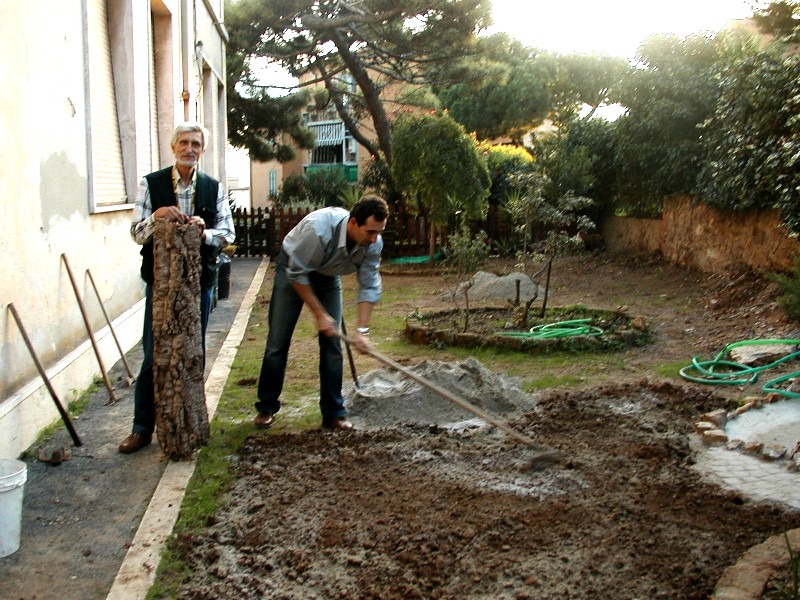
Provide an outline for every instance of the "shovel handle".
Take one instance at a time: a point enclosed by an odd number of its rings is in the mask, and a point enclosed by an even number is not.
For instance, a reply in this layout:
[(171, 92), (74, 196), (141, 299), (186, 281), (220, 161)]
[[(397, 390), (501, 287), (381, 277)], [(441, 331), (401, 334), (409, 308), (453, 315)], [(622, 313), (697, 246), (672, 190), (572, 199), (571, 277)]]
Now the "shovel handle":
[(41, 376), (72, 439), (75, 446), (80, 447), (82, 442), (75, 429), (67, 411), (63, 407), (54, 388), (47, 374), (34, 349), (30, 339), (19, 315), (13, 303), (9, 303), (8, 307), (14, 318), (18, 326), (20, 332), (40, 375)]

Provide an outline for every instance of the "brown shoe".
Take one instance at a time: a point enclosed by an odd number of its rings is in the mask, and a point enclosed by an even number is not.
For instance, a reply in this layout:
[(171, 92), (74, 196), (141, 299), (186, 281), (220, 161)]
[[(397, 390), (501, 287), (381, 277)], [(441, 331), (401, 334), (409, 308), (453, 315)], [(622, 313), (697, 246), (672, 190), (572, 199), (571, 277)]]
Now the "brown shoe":
[(268, 412), (260, 412), (254, 420), (254, 426), (258, 428), (265, 429), (271, 427), (274, 422), (274, 415)]
[(349, 431), (355, 429), (352, 423), (343, 417), (328, 420), (324, 419), (322, 425), (323, 427), (337, 431)]
[(152, 434), (144, 434), (133, 432), (123, 440), (118, 449), (120, 453), (131, 454), (138, 451), (151, 443), (152, 439)]

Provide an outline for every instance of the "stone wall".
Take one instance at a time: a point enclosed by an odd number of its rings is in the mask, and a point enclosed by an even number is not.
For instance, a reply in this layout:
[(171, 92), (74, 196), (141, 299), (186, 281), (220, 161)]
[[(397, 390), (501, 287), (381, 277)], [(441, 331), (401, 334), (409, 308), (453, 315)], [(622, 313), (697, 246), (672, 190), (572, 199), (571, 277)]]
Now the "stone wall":
[(781, 224), (779, 213), (775, 210), (754, 210), (738, 213), (718, 210), (692, 201), (688, 196), (666, 199), (661, 219), (609, 218), (602, 224), (601, 230), (608, 252), (660, 252), (668, 260), (676, 264), (690, 266), (707, 272), (730, 269), (743, 263), (753, 268), (771, 271), (785, 271), (792, 268), (795, 258), (800, 255), (800, 240), (789, 236)]
[(612, 216), (605, 219), (600, 227), (600, 232), (603, 238), (607, 251), (615, 253), (655, 253), (661, 251), (661, 233), (662, 219), (648, 219), (628, 217), (616, 217)]

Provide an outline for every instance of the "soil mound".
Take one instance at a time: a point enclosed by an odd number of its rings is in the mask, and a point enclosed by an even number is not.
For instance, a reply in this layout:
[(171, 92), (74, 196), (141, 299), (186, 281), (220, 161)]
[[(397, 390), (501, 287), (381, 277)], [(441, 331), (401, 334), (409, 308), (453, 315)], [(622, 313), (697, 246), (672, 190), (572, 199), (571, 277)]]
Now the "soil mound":
[[(377, 428), (402, 424), (426, 424), (455, 429), (481, 424), (471, 414), (430, 389), (391, 369), (383, 368), (366, 373), (360, 380), (360, 387), (353, 390), (346, 402), (349, 416), (359, 428)], [(535, 404), (534, 398), (520, 389), (517, 379), (491, 371), (474, 358), (469, 358), (463, 361), (453, 362), (426, 360), (410, 369), (413, 373), (434, 383), (473, 405), (490, 413), (507, 416), (532, 410)]]

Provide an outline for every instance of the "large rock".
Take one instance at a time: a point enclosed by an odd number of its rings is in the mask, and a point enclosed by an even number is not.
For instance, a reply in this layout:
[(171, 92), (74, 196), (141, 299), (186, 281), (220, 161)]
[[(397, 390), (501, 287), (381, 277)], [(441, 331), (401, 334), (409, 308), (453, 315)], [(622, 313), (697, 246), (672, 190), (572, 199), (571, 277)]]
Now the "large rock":
[(472, 279), (473, 285), (468, 289), (469, 298), (473, 300), (500, 300), (514, 302), (517, 297), (517, 282), (519, 282), (519, 299), (522, 304), (536, 296), (542, 296), (538, 285), (526, 274), (519, 272), (514, 272), (504, 276), (499, 276), (488, 272), (478, 271)]

